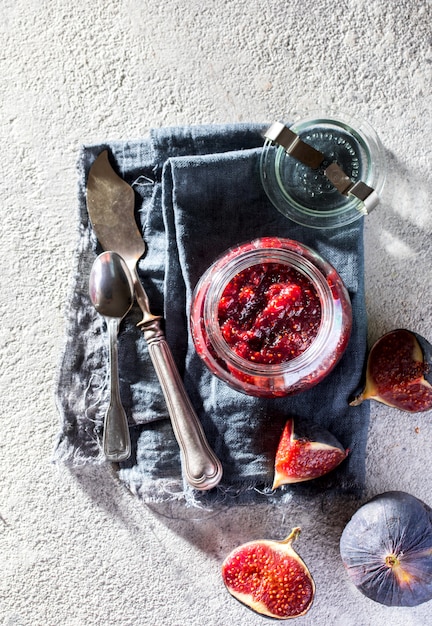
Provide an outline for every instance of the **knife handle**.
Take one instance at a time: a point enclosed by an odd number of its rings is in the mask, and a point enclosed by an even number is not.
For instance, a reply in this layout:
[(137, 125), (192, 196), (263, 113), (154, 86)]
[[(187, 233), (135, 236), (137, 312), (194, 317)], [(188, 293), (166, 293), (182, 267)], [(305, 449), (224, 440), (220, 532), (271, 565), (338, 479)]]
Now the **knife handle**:
[(141, 326), (148, 345), (149, 353), (162, 388), (176, 439), (179, 445), (182, 455), (184, 473), (189, 484), (194, 488), (200, 490), (209, 490), (218, 484), (222, 476), (222, 465), (210, 447), (201, 424), (188, 397), (168, 344), (159, 324), (159, 319), (155, 319)]

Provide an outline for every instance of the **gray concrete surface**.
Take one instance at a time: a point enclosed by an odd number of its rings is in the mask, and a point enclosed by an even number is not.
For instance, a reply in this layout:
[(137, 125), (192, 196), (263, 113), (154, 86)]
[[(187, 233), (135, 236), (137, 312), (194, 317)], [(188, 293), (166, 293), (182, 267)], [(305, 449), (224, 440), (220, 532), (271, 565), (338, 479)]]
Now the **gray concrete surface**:
[[(265, 624), (266, 620), (243, 607), (226, 592), (220, 576), (220, 563), (236, 544), (260, 537), (280, 539), (296, 524), (304, 529), (297, 548), (313, 573), (317, 587), (314, 607), (297, 623), (354, 626), (426, 626), (432, 623), (430, 603), (411, 609), (385, 608), (361, 596), (347, 580), (337, 547), (342, 528), (359, 503), (321, 499), (299, 502), (286, 508), (262, 506), (207, 512), (171, 506), (160, 509), (146, 507), (123, 489), (107, 468), (90, 475), (84, 468), (74, 475), (50, 462), (59, 421), (53, 401), (53, 382), (65, 330), (63, 314), (76, 239), (76, 158), (81, 143), (142, 137), (152, 126), (292, 119), (317, 106), (333, 105), (368, 119), (378, 132), (386, 148), (388, 177), (381, 205), (366, 220), (366, 286), (370, 341), (396, 327), (410, 328), (432, 340), (431, 226), (432, 100), (431, 0), (284, 1), (274, 0), (179, 1), (97, 0), (90, 2), (3, 0), (0, 24), (1, 250), (1, 292), (0, 621), (5, 626), (220, 626)], [(372, 408), (367, 460), (367, 491), (364, 498), (391, 489), (405, 490), (432, 504), (430, 466), (432, 434), (431, 412), (411, 416), (376, 404)]]

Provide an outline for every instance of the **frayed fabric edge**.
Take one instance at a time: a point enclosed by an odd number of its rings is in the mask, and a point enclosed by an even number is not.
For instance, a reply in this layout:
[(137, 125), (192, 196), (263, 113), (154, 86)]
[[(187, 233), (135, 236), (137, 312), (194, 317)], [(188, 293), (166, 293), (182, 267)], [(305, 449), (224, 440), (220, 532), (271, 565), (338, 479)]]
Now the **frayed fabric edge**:
[(120, 469), (118, 473), (118, 478), (131, 494), (135, 496), (145, 504), (156, 504), (160, 505), (172, 503), (183, 504), (187, 507), (209, 510), (215, 507), (229, 507), (237, 505), (257, 504), (257, 494), (262, 497), (261, 503), (287, 502), (291, 500), (294, 495), (290, 492), (276, 493), (269, 487), (260, 489), (254, 484), (245, 483), (241, 486), (227, 486), (219, 485), (210, 491), (199, 491), (192, 488), (181, 479), (145, 479), (141, 476), (139, 481), (132, 481), (126, 478)]
[(88, 451), (84, 451), (79, 448), (73, 447), (70, 444), (62, 435), (59, 435), (55, 443), (53, 452), (51, 456), (51, 461), (53, 464), (64, 465), (72, 469), (73, 468), (88, 466), (99, 466), (107, 464), (103, 454), (101, 449), (98, 454), (92, 457), (88, 455)]
[[(253, 482), (246, 482), (238, 486), (218, 485), (210, 491), (199, 491), (192, 488), (181, 478), (153, 478), (140, 476), (138, 480), (133, 480), (123, 469), (114, 464), (107, 463), (102, 453), (95, 457), (89, 457), (79, 449), (73, 449), (63, 440), (59, 438), (52, 456), (52, 464), (61, 465), (71, 472), (86, 468), (90, 470), (110, 466), (112, 470), (112, 475), (125, 489), (129, 493), (134, 496), (145, 505), (166, 505), (175, 504), (182, 505), (189, 509), (194, 508), (210, 512), (216, 508), (227, 508), (235, 506), (246, 506), (252, 504), (285, 505), (299, 496), (306, 500), (317, 495), (312, 493), (299, 493), (291, 489), (280, 489), (273, 491), (270, 486), (257, 487)], [(319, 493), (327, 500), (332, 500), (341, 497), (355, 501), (361, 499), (364, 490), (359, 486), (350, 483), (349, 487), (331, 490)]]
[(224, 485), (218, 485), (210, 491), (199, 491), (194, 489), (181, 479), (164, 478), (155, 480), (150, 478), (145, 479), (141, 476), (139, 480), (134, 481), (124, 475), (121, 468), (118, 472), (118, 479), (129, 492), (145, 504), (156, 504), (160, 505), (172, 503), (176, 503), (199, 509), (210, 510), (216, 507), (224, 507), (243, 506), (254, 504), (284, 505), (299, 497), (305, 500), (321, 496), (328, 500), (342, 498), (356, 501), (362, 498), (364, 491), (362, 486), (350, 483), (344, 487), (334, 488), (324, 492), (318, 488), (316, 494), (312, 487), (310, 491), (306, 490), (299, 492), (289, 486), (285, 489), (272, 490), (270, 486), (257, 487), (254, 483), (245, 482), (241, 485), (234, 486)]

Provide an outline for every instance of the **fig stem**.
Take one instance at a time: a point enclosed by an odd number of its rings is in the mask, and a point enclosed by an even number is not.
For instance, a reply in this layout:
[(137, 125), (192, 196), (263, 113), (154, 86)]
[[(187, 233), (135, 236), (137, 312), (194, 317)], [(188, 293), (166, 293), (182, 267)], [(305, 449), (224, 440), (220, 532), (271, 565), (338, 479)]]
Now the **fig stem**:
[(390, 568), (392, 568), (398, 565), (399, 565), (399, 561), (397, 557), (394, 555), (388, 555), (385, 560), (386, 566)]
[(297, 539), (301, 532), (301, 528), (299, 527), (294, 527), (288, 537), (279, 543), (286, 544), (290, 544)]
[(353, 400), (349, 402), (349, 406), (358, 406), (363, 402), (365, 398), (363, 393), (362, 393), (358, 395), (353, 399)]

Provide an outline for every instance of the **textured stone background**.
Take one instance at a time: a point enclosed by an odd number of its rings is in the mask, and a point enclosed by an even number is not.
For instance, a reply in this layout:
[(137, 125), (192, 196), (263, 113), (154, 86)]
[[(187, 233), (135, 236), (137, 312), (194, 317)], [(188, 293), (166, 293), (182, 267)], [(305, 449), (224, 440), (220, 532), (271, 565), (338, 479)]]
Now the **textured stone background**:
[[(214, 626), (266, 622), (232, 599), (224, 588), (218, 571), (225, 554), (240, 542), (262, 537), (281, 539), (296, 524), (304, 528), (297, 547), (314, 574), (318, 592), (312, 610), (298, 623), (367, 626), (421, 626), (432, 624), (430, 603), (414, 609), (387, 609), (364, 598), (349, 583), (339, 560), (338, 545), (341, 530), (359, 503), (308, 501), (283, 510), (277, 507), (239, 508), (227, 512), (175, 509), (155, 511), (143, 506), (120, 487), (107, 469), (91, 476), (84, 470), (73, 476), (50, 462), (59, 419), (53, 401), (53, 382), (63, 339), (63, 308), (66, 301), (76, 236), (76, 159), (80, 143), (141, 137), (153, 126), (294, 118), (313, 108), (331, 105), (367, 118), (377, 130), (386, 148), (388, 175), (383, 201), (366, 222), (366, 284), (370, 342), (394, 327), (408, 327), (432, 340), (431, 207), (432, 4), (430, 0), (318, 1), (292, 0), (182, 1), (95, 0), (89, 2), (58, 0), (3, 0), (0, 27), (1, 248), (1, 314), (0, 559), (0, 618), (4, 626), (161, 626)], [(367, 497), (391, 489), (403, 489), (432, 504), (430, 463), (432, 434), (431, 412), (412, 416), (374, 404), (372, 410), (367, 462)]]

